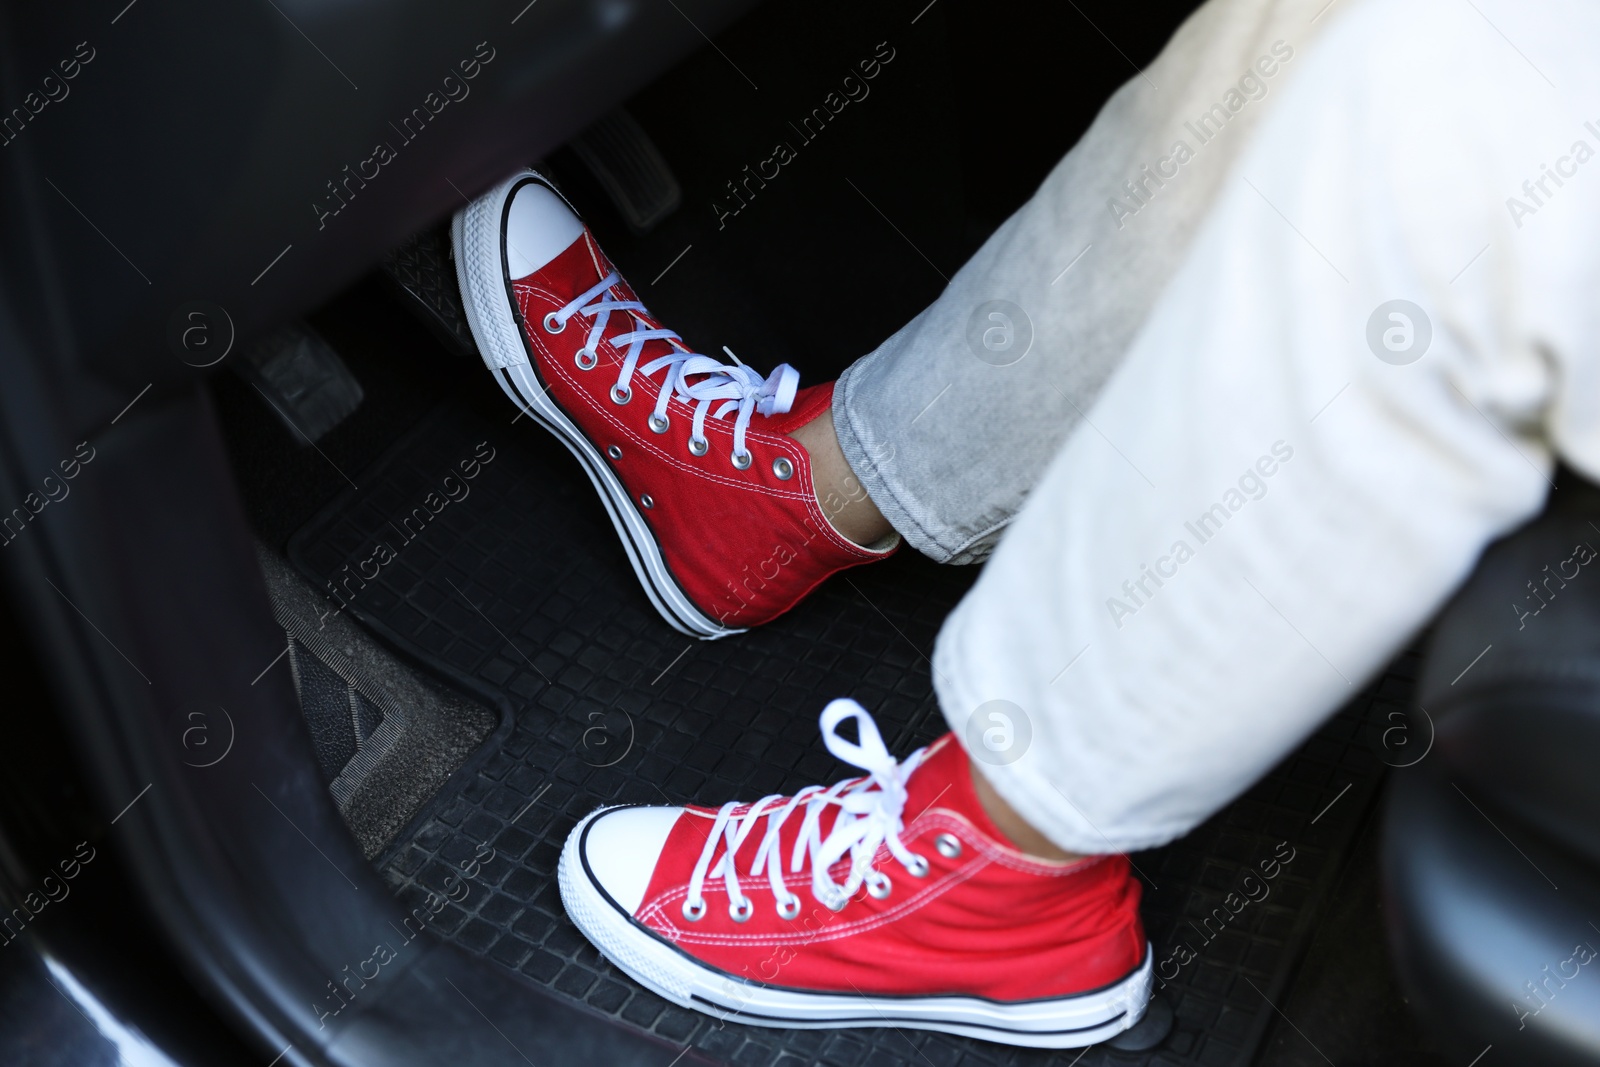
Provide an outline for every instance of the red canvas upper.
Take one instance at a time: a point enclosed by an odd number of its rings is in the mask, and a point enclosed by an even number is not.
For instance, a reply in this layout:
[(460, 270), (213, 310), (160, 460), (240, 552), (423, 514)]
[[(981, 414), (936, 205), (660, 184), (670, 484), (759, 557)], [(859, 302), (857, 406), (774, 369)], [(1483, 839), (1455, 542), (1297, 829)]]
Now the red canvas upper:
[[(926, 876), (917, 879), (881, 845), (872, 864), (892, 880), (889, 896), (879, 901), (862, 888), (836, 913), (814, 898), (809, 867), (792, 873), (789, 861), (803, 822), (798, 813), (784, 820), (779, 853), (785, 884), (803, 903), (796, 919), (782, 919), (767, 876), (747, 877), (760, 835), (741, 846), (737, 867), (742, 891), (755, 906), (749, 919), (737, 923), (728, 912), (729, 898), (723, 878), (704, 881), (705, 917), (691, 923), (682, 914), (691, 875), (717, 814), (713, 809), (687, 808), (672, 828), (634, 919), (702, 962), (734, 976), (793, 989), (872, 995), (964, 995), (1009, 1001), (1065, 996), (1097, 989), (1128, 977), (1143, 961), (1147, 946), (1138, 911), (1141, 890), (1122, 855), (1097, 857), (1073, 863), (1053, 863), (1028, 856), (1009, 844), (981, 808), (971, 782), (968, 757), (949, 733), (933, 744), (908, 781), (901, 840), (931, 866)], [(953, 834), (963, 847), (954, 859), (941, 854), (934, 841), (942, 833)], [(844, 882), (849, 856), (829, 869), (836, 882)], [(823, 815), (821, 833), (825, 839), (834, 819), (832, 807)]]
[[(787, 413), (751, 418), (745, 444), (754, 461), (743, 471), (732, 464), (734, 417), (707, 418), (704, 433), (710, 448), (699, 457), (688, 450), (694, 406), (674, 396), (668, 403), (669, 429), (659, 435), (647, 427), (667, 372), (631, 375), (632, 399), (620, 406), (610, 398), (625, 355), (609, 339), (636, 329), (662, 328), (646, 312), (614, 313), (606, 327), (594, 369), (581, 370), (574, 360), (593, 326), (591, 318), (574, 314), (559, 333), (547, 332), (543, 320), (595, 285), (614, 269), (586, 229), (582, 237), (538, 271), (512, 283), (512, 293), (535, 366), (550, 395), (604, 456), (613, 445), (621, 450), (621, 459), (606, 458), (635, 501), (647, 495), (654, 506), (640, 509), (676, 582), (704, 614), (733, 629), (758, 624), (787, 611), (834, 571), (883, 558), (889, 553), (859, 547), (835, 531), (816, 503), (807, 451), (786, 434), (822, 414), (831, 402), (832, 382), (800, 390)], [(639, 364), (671, 351), (688, 352), (680, 343), (646, 340)], [(787, 457), (794, 473), (787, 481), (775, 474), (774, 459)], [(639, 299), (624, 280), (611, 289), (622, 301)]]

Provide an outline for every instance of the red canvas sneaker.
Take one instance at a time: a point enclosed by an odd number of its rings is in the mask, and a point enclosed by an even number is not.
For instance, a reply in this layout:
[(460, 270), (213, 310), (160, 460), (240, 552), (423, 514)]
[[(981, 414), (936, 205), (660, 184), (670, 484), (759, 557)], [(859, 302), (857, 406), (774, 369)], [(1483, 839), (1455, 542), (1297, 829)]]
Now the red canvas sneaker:
[[(822, 712), (821, 725), (830, 752), (869, 773), (837, 784), (720, 808), (624, 806), (600, 809), (580, 822), (566, 841), (559, 867), (561, 899), (576, 925), (610, 960), (642, 984), (679, 1005), (757, 1025), (806, 1028), (890, 1026), (939, 1030), (1018, 1045), (1063, 1049), (1097, 1043), (1128, 1029), (1143, 1016), (1151, 995), (1152, 959), (1138, 913), (1140, 890), (1123, 855), (1056, 863), (1028, 856), (1009, 844), (982, 809), (973, 788), (967, 756), (951, 733), (896, 764), (868, 714), (852, 701), (839, 700)], [(838, 726), (853, 718), (860, 742), (840, 737)]]
[(779, 616), (839, 569), (884, 558), (898, 545), (897, 536), (865, 549), (837, 533), (816, 502), (807, 451), (786, 434), (828, 410), (832, 383), (800, 390), (795, 369), (783, 364), (765, 378), (736, 360), (732, 364), (694, 353), (650, 315), (564, 199), (540, 175), (529, 170), (509, 180), (458, 213), (452, 225), (457, 275), (471, 328), (483, 358), (508, 396), (576, 454), (599, 492), (646, 591), (668, 623), (702, 639), (723, 636)]

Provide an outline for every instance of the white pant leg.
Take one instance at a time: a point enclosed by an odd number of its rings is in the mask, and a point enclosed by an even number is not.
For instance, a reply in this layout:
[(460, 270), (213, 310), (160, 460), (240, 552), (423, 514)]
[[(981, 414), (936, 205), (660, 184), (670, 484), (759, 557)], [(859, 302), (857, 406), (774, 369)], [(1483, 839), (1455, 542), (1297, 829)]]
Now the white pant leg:
[[(1600, 158), (1600, 80), (1590, 59), (1600, 41), (1597, 9), (1483, 0), (1476, 7), (1439, 0), (1344, 3), (1244, 152), (1122, 365), (1046, 471), (975, 587), (944, 626), (934, 660), (935, 687), (952, 730), (965, 735), (973, 712), (998, 699), (1020, 708), (1032, 740), (978, 766), (1022, 816), (1066, 849), (1095, 853), (1150, 847), (1182, 834), (1239, 794), (1372, 676), (1448, 597), (1489, 541), (1539, 510), (1555, 455), (1600, 477)], [(1369, 317), (1390, 299), (1415, 301), (1432, 325), (1424, 356), (1404, 366), (1380, 360), (1367, 343)], [(1532, 201), (1522, 186), (1544, 163), (1568, 176)]]

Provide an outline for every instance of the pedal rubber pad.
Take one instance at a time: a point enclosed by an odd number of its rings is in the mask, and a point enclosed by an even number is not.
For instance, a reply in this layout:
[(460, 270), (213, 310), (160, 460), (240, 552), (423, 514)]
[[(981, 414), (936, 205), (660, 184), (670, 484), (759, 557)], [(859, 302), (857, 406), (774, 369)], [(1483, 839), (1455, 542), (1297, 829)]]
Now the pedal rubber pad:
[(681, 186), (662, 154), (643, 128), (624, 108), (617, 108), (588, 127), (568, 145), (601, 185), (635, 234), (645, 234), (680, 206), (683, 197)]
[(311, 445), (349, 416), (363, 402), (363, 387), (332, 347), (306, 323), (297, 320), (260, 338), (243, 353), (244, 358), (234, 365), (243, 378), (254, 386), (301, 445)]

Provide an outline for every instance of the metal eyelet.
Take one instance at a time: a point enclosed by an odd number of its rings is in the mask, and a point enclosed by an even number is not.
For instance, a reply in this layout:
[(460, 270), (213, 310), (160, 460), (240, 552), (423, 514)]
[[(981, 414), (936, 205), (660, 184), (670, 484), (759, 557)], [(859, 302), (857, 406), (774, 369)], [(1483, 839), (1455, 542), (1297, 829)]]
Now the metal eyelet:
[(555, 312), (547, 314), (544, 318), (543, 323), (546, 332), (552, 334), (559, 334), (565, 329), (565, 321), (558, 318)]
[(878, 900), (888, 899), (892, 890), (892, 882), (885, 874), (880, 882), (867, 884), (867, 891), (870, 896)]
[(702, 456), (706, 454), (709, 448), (709, 442), (704, 438), (700, 438), (690, 437), (688, 444), (688, 449), (690, 453), (696, 456)]
[(594, 351), (585, 347), (577, 351), (574, 358), (575, 364), (579, 369), (585, 371), (591, 370), (598, 364), (598, 354)]
[(800, 914), (801, 902), (799, 896), (793, 896), (779, 903), (777, 907), (777, 915), (786, 920), (793, 920)]
[(730, 904), (729, 911), (730, 918), (737, 922), (742, 923), (748, 921), (754, 910), (753, 902), (746, 899), (734, 904)]
[(842, 911), (849, 902), (849, 897), (845, 894), (841, 892), (832, 896), (832, 899), (822, 901), (823, 904), (831, 911), (836, 913)]
[(912, 857), (913, 862), (907, 866), (908, 872), (913, 876), (919, 878), (925, 877), (929, 873), (930, 867), (928, 862), (924, 856), (914, 854)]
[(952, 834), (948, 833), (941, 833), (935, 839), (935, 848), (942, 856), (948, 859), (956, 859), (962, 854), (963, 848), (961, 841)]
[(613, 402), (619, 405), (625, 405), (632, 399), (631, 387), (614, 385), (610, 392), (610, 397)]
[(652, 497), (648, 494), (642, 494), (639, 499), (640, 505), (646, 509), (653, 509), (655, 503)]
[(781, 480), (789, 480), (794, 475), (794, 468), (792, 462), (786, 457), (780, 456), (773, 460), (772, 468), (776, 477)]
[(702, 899), (696, 903), (686, 899), (682, 907), (682, 914), (685, 919), (692, 922), (696, 922), (702, 919), (708, 911), (706, 902)]
[(614, 461), (622, 459), (622, 451), (620, 446), (614, 444), (607, 447), (607, 455)]
[(670, 421), (665, 415), (660, 415), (652, 414), (649, 418), (648, 423), (649, 429), (653, 432), (659, 434), (665, 433), (669, 429)]
[(752, 463), (752, 454), (747, 450), (743, 452), (732, 454), (730, 458), (733, 466), (737, 469), (742, 470), (748, 469)]

